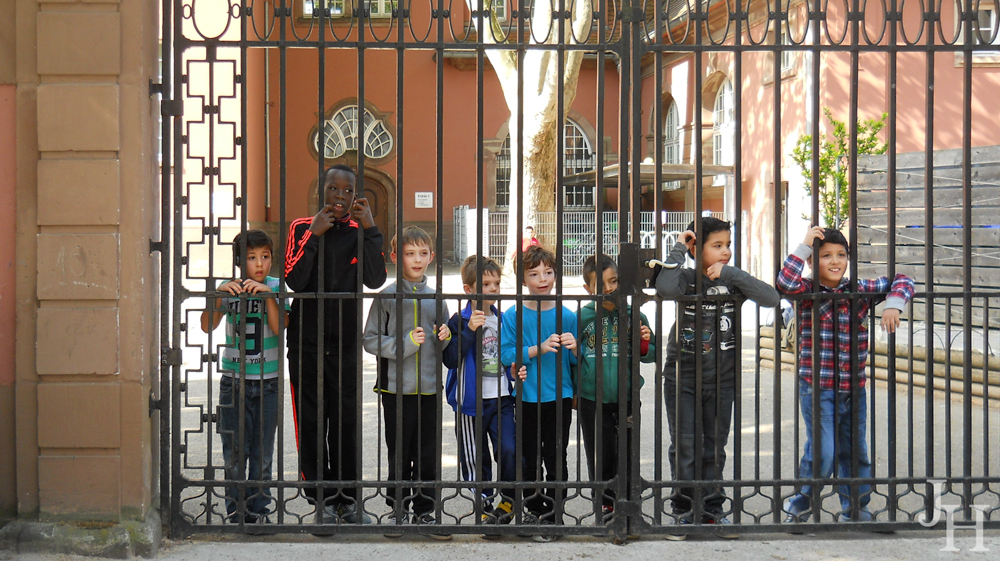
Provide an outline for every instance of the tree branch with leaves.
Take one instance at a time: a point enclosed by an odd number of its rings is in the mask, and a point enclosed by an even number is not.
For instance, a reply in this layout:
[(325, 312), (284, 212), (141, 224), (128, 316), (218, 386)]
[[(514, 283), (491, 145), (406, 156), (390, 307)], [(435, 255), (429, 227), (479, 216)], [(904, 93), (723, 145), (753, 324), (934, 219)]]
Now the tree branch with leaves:
[[(839, 229), (850, 214), (850, 200), (849, 167), (846, 160), (849, 156), (850, 132), (845, 122), (835, 119), (829, 107), (822, 109), (832, 128), (829, 139), (824, 131), (820, 135), (819, 142), (818, 169), (815, 174), (818, 179), (820, 215), (825, 226)], [(876, 155), (885, 153), (888, 146), (877, 137), (885, 127), (888, 114), (883, 113), (880, 118), (860, 120), (857, 124), (857, 154), (862, 155)], [(805, 188), (808, 195), (813, 196), (812, 190), (814, 173), (812, 167), (812, 158), (813, 136), (808, 134), (800, 137), (792, 151), (792, 159), (798, 165), (805, 180)]]

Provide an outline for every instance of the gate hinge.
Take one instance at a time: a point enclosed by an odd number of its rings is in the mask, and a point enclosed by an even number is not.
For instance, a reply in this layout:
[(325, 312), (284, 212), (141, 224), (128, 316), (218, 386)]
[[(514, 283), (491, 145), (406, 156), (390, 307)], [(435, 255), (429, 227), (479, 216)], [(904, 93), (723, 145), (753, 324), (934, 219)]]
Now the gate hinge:
[(161, 101), (161, 116), (169, 116), (178, 117), (183, 115), (183, 105), (180, 100), (169, 100), (165, 99)]
[(645, 13), (643, 9), (638, 7), (631, 7), (633, 8), (623, 9), (621, 13), (621, 19), (623, 22), (630, 23), (640, 22), (644, 20)]
[(165, 408), (165, 401), (161, 399), (156, 399), (151, 391), (149, 395), (149, 416), (151, 416), (157, 411), (163, 412)]
[(180, 366), (182, 363), (182, 353), (181, 349), (172, 348), (164, 350), (161, 356), (161, 364), (167, 366)]
[(153, 241), (151, 237), (149, 240), (149, 253), (151, 254), (155, 252), (162, 252), (165, 248), (165, 243), (162, 241)]
[(162, 94), (163, 88), (162, 83), (153, 82), (152, 78), (149, 78), (149, 95), (151, 96), (155, 95)]

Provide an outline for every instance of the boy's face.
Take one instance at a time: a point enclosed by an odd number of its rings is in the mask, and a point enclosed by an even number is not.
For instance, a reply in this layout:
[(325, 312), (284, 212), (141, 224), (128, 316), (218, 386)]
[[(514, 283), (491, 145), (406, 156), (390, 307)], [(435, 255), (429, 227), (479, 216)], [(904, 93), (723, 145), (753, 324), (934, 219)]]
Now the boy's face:
[(543, 262), (537, 266), (529, 269), (525, 269), (524, 276), (524, 284), (528, 289), (530, 295), (545, 295), (550, 294), (555, 282), (555, 272), (552, 267)]
[(846, 273), (848, 262), (848, 254), (846, 249), (843, 245), (831, 243), (826, 243), (821, 245), (818, 251), (817, 258), (813, 260), (814, 265), (814, 272), (824, 286), (834, 288), (839, 285)]
[(703, 268), (706, 270), (713, 265), (720, 262), (727, 264), (732, 256), (731, 245), (731, 234), (729, 230), (724, 230), (710, 234), (703, 245), (702, 254)]
[(354, 176), (341, 170), (335, 170), (327, 175), (324, 187), (324, 204), (332, 207), (334, 218), (339, 220), (344, 218), (350, 214), (355, 198), (356, 193)]
[(403, 245), (401, 250), (400, 261), (397, 261), (397, 252), (391, 253), (391, 259), (394, 264), (398, 264), (402, 269), (402, 275), (403, 279), (413, 282), (420, 282), (424, 277), (427, 268), (433, 260), (434, 254), (429, 247), (423, 244), (410, 244), (408, 243)]
[(244, 276), (257, 282), (264, 282), (265, 277), (268, 275), (272, 264), (272, 258), (271, 251), (265, 246), (261, 247), (247, 249), (246, 262), (240, 267)]
[[(618, 272), (616, 268), (612, 267), (608, 267), (602, 272), (603, 282), (602, 290), (605, 295), (614, 293), (618, 288)], [(596, 274), (591, 276), (590, 281), (584, 285), (589, 294), (593, 295), (597, 294), (597, 280)], [(609, 311), (615, 309), (615, 304), (611, 301), (605, 301), (602, 306)]]
[[(488, 272), (483, 274), (482, 279), (482, 294), (487, 295), (498, 295), (500, 292), (500, 276), (493, 272)], [(463, 286), (466, 294), (474, 294), (478, 293), (475, 283), (471, 285), (465, 284)], [(484, 298), (483, 303), (483, 309), (488, 308), (496, 303), (496, 299), (488, 300)]]

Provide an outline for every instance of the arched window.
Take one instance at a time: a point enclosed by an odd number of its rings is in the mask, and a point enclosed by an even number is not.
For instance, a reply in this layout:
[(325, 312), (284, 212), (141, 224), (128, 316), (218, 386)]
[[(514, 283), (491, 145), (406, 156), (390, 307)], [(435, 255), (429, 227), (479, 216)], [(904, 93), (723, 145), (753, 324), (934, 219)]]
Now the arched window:
[[(563, 146), (562, 163), (564, 176), (589, 171), (595, 169), (595, 156), (589, 140), (581, 127), (571, 119), (567, 119), (563, 129)], [(505, 207), (509, 205), (510, 195), (510, 183), (512, 172), (510, 141), (510, 135), (508, 134), (496, 155), (495, 180), (496, 206)], [(594, 186), (566, 186), (564, 204), (571, 207), (594, 207)]]
[[(322, 149), (325, 158), (332, 159), (343, 155), (346, 150), (358, 150), (358, 105), (347, 105), (338, 110), (323, 124)], [(385, 158), (391, 154), (394, 146), (394, 141), (392, 135), (383, 120), (375, 116), (366, 108), (364, 112), (364, 153), (366, 157), (374, 159)], [(317, 131), (313, 140), (318, 154), (321, 149), (319, 131)]]
[(714, 106), (713, 145), (713, 165), (732, 165), (734, 161), (734, 134), (735, 128), (733, 86), (729, 80), (724, 80), (717, 93)]

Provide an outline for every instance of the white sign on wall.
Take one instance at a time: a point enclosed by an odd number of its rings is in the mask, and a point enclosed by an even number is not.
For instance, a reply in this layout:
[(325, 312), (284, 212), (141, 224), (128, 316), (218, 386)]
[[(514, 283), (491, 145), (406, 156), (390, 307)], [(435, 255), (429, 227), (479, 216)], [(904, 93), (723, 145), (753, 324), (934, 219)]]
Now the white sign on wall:
[(433, 192), (415, 192), (415, 208), (433, 208)]

